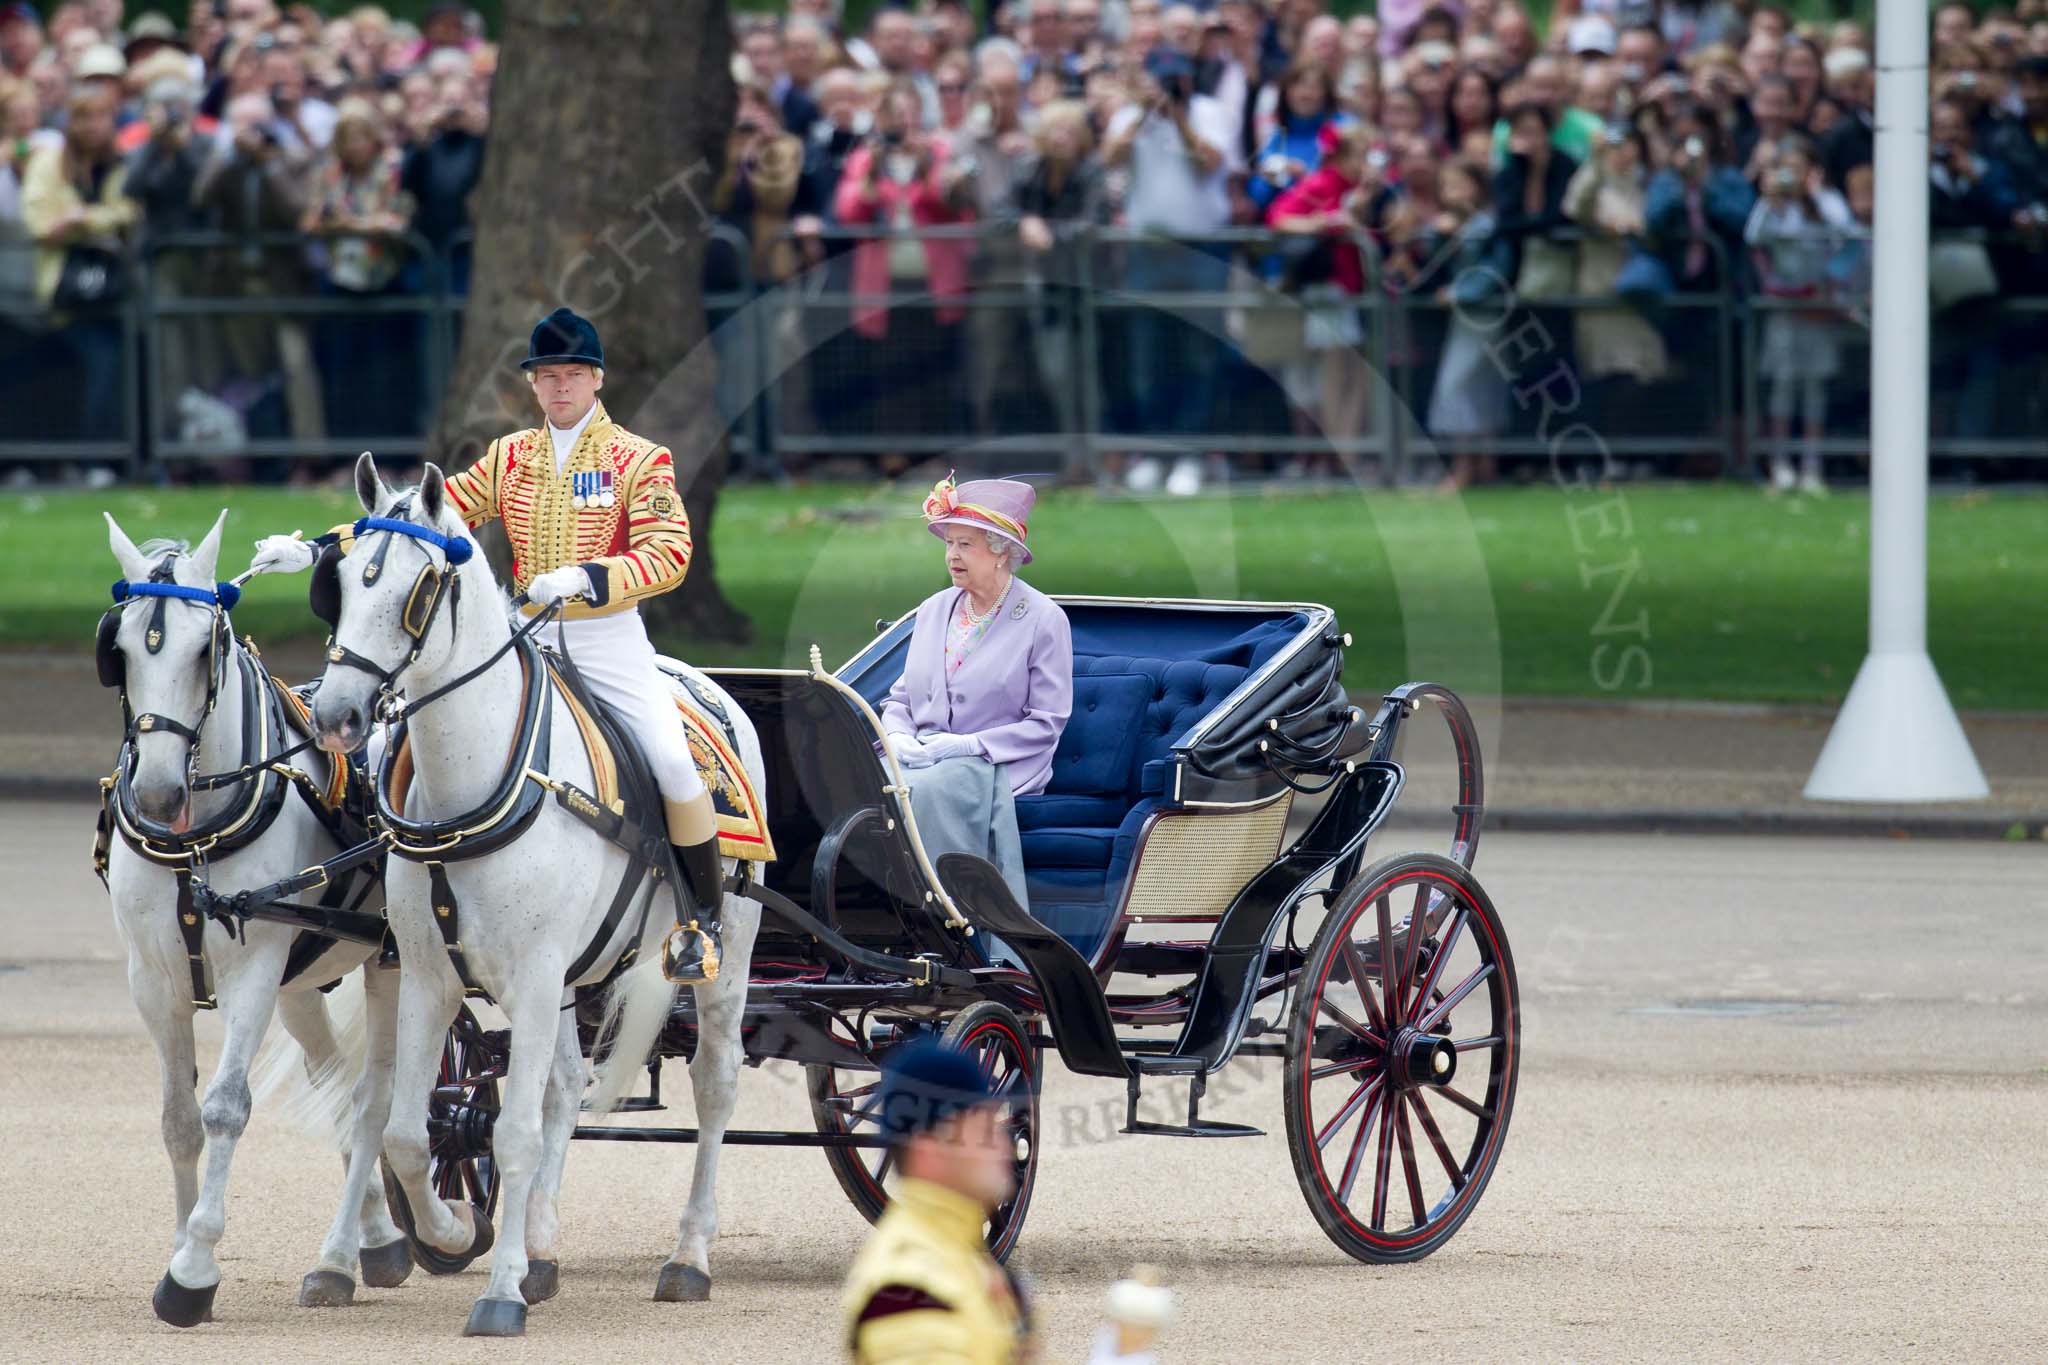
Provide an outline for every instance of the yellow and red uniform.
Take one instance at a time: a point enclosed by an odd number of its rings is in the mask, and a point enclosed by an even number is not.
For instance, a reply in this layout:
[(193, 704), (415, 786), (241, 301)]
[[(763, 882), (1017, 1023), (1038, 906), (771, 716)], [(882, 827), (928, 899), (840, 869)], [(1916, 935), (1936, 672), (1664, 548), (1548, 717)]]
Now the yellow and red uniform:
[[(481, 459), (446, 481), (449, 501), (470, 528), (501, 518), (513, 550), (513, 578), (521, 591), (539, 574), (570, 565), (582, 566), (590, 576), (593, 602), (566, 602), (562, 615), (569, 620), (620, 613), (681, 584), (692, 553), (691, 529), (673, 477), (673, 461), (669, 449), (629, 432), (611, 420), (600, 402), (559, 471), (553, 445), (545, 427), (522, 430), (493, 441)], [(580, 509), (572, 504), (575, 475), (605, 479), (613, 497), (607, 506), (592, 497)]]
[(1026, 1309), (1007, 1270), (990, 1256), (983, 1234), (986, 1211), (967, 1196), (923, 1179), (900, 1179), (890, 1203), (851, 1268), (842, 1302), (850, 1357), (856, 1365), (1012, 1365), (1030, 1358), (1030, 1330)]

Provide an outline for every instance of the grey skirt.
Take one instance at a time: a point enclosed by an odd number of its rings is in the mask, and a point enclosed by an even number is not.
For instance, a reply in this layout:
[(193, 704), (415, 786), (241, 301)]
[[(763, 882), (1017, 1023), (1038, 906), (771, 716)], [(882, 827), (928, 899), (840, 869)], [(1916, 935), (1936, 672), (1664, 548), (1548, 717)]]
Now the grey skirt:
[(920, 843), (934, 867), (942, 853), (967, 853), (987, 859), (998, 871), (1022, 908), (1029, 909), (1020, 836), (1006, 766), (975, 755), (947, 759), (923, 769), (903, 769)]

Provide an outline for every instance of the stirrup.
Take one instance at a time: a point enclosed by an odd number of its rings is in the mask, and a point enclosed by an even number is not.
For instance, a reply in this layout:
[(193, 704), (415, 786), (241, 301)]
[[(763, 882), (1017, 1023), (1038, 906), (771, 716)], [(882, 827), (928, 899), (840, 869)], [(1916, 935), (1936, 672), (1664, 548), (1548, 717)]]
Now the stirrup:
[(721, 963), (721, 945), (716, 929), (702, 927), (694, 918), (686, 925), (678, 925), (664, 940), (662, 951), (662, 967), (665, 978), (672, 983), (689, 985), (706, 984), (716, 981)]

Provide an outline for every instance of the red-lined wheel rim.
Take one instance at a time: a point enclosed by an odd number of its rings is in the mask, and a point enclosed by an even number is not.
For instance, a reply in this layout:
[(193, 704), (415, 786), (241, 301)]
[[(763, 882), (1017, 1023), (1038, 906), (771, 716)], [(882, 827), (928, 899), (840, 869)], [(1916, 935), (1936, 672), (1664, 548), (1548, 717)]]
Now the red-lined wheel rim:
[(1006, 1256), (1021, 1232), (1023, 1211), (1028, 1207), (1036, 1167), (1037, 1127), (1037, 1086), (1033, 1068), (1034, 1051), (1008, 1018), (999, 1016), (975, 1022), (948, 1040), (982, 1064), (984, 1075), (1004, 1103), (1003, 1125), (1010, 1135), (1014, 1156), (1015, 1191), (1010, 1200), (993, 1212), (985, 1234), (992, 1253), (999, 1259)]
[[(944, 1034), (945, 1041), (979, 1060), (997, 1092), (1006, 1097), (1005, 1126), (1010, 1130), (1016, 1151), (1016, 1189), (1010, 1200), (996, 1210), (985, 1232), (992, 1255), (1004, 1259), (1019, 1237), (1035, 1178), (1038, 1138), (1038, 1101), (1035, 1053), (1012, 1013), (991, 1002), (981, 1002), (956, 1017)], [(876, 1072), (819, 1066), (812, 1068), (812, 1108), (820, 1131), (870, 1136), (879, 1133), (880, 1078)], [(887, 1183), (894, 1170), (894, 1151), (870, 1147), (828, 1147), (827, 1157), (851, 1201), (870, 1222), (880, 1216), (889, 1199)]]
[[(1493, 911), (1474, 895), (1462, 870), (1437, 858), (1414, 859), (1374, 877), (1361, 892), (1347, 894), (1322, 928), (1305, 977), (1290, 1050), (1291, 1132), (1304, 1188), (1334, 1239), (1364, 1259), (1411, 1259), (1435, 1248), (1461, 1223), (1481, 1194), (1507, 1130), (1518, 1054), (1518, 1023), (1512, 963)], [(1446, 1045), (1453, 1055), (1447, 1084), (1439, 1084), (1429, 1063)], [(1381, 967), (1379, 944), (1393, 945), (1386, 968)]]

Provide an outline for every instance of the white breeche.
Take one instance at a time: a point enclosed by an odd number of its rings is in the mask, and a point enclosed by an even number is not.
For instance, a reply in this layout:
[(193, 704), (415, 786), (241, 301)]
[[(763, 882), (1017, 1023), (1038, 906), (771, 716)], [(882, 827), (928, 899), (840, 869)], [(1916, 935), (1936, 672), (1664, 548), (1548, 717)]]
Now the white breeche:
[(664, 799), (674, 803), (692, 802), (706, 792), (689, 750), (684, 727), (673, 698), (670, 681), (656, 666), (656, 654), (637, 610), (606, 616), (562, 622), (563, 640), (590, 692), (611, 707), (621, 722), (639, 741)]

